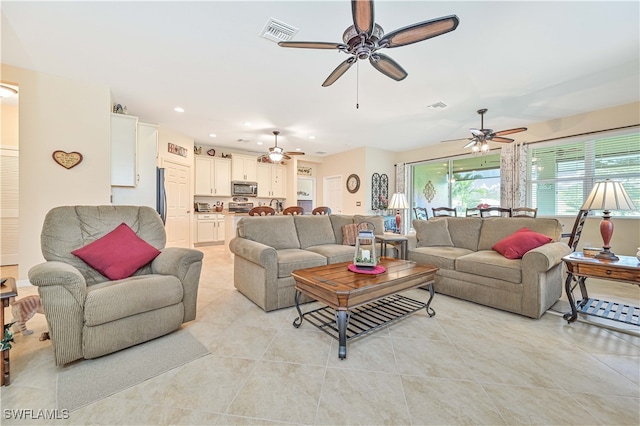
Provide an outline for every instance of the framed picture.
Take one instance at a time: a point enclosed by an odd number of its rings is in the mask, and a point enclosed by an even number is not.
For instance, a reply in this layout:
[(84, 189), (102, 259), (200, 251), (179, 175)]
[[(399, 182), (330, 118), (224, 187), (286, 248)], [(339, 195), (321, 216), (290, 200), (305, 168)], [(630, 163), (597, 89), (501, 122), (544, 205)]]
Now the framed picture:
[(297, 175), (300, 176), (312, 176), (313, 173), (312, 168), (313, 167), (303, 166), (298, 166), (297, 171)]

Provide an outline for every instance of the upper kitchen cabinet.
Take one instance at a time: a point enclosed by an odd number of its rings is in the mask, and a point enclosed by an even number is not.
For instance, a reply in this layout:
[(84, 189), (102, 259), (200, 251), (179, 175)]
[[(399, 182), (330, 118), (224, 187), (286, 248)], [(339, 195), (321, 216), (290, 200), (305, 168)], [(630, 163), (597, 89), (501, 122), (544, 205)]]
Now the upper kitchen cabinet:
[(135, 187), (137, 178), (137, 131), (138, 117), (111, 113), (111, 185), (116, 186)]
[(195, 156), (195, 195), (206, 196), (231, 196), (231, 161), (227, 159), (213, 157)]
[(286, 167), (281, 165), (264, 163), (259, 163), (257, 167), (258, 197), (269, 198), (286, 198)]
[(257, 158), (252, 156), (237, 154), (232, 154), (232, 180), (237, 181), (249, 181), (253, 182), (257, 181)]

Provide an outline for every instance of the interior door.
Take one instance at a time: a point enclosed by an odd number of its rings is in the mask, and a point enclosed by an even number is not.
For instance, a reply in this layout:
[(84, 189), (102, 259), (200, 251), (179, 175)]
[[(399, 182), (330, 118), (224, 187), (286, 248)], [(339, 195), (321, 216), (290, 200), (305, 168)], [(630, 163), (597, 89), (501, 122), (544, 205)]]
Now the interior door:
[(322, 204), (331, 208), (333, 213), (343, 213), (343, 204), (342, 202), (343, 194), (342, 190), (343, 186), (343, 180), (341, 175), (339, 176), (332, 176), (323, 178), (323, 202)]
[(167, 247), (179, 247), (190, 248), (192, 243), (191, 238), (190, 226), (192, 215), (192, 208), (190, 192), (190, 168), (184, 165), (166, 160), (162, 163), (165, 170), (165, 186), (167, 202), (167, 217), (166, 219)]

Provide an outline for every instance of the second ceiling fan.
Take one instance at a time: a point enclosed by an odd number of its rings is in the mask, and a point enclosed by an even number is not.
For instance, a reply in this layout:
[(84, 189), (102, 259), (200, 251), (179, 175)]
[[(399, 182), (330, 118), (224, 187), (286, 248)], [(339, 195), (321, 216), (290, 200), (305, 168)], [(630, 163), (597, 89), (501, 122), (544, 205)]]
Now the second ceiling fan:
[(521, 127), (494, 132), (493, 129), (484, 129), (484, 114), (489, 110), (485, 109), (480, 109), (476, 112), (481, 115), (481, 128), (479, 129), (471, 128), (470, 131), (473, 137), (469, 138), (463, 138), (441, 141), (443, 142), (447, 142), (463, 140), (470, 140), (463, 148), (467, 148), (472, 147), (473, 152), (486, 152), (489, 150), (488, 141), (504, 143), (510, 143), (514, 141), (514, 139), (502, 137), (503, 136), (520, 132), (526, 131), (527, 127)]
[(275, 146), (269, 148), (269, 153), (264, 154), (261, 156), (259, 158), (261, 162), (270, 163), (278, 163), (284, 159), (291, 159), (290, 155), (304, 155), (304, 152), (298, 151), (289, 152), (278, 146), (277, 138), (280, 133), (279, 131), (273, 131), (275, 138)]
[(399, 47), (425, 40), (447, 33), (456, 29), (459, 23), (458, 18), (455, 14), (413, 24), (386, 34), (381, 26), (375, 23), (373, 0), (351, 0), (353, 25), (348, 27), (343, 34), (343, 43), (294, 41), (278, 42), (281, 47), (320, 49), (336, 49), (351, 56), (340, 64), (327, 78), (321, 86), (325, 87), (330, 86), (339, 78), (359, 59), (368, 59), (372, 66), (385, 75), (397, 81), (403, 80), (407, 76), (407, 72), (397, 63), (389, 57), (376, 51), (380, 49)]

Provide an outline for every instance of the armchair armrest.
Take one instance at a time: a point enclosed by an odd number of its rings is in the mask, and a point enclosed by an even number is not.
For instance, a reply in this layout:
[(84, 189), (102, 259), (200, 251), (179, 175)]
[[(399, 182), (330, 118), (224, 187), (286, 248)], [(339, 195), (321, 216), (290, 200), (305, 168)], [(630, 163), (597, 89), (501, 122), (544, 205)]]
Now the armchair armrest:
[(202, 266), (203, 253), (199, 250), (184, 248), (170, 247), (162, 249), (160, 254), (152, 261), (151, 265), (152, 273), (163, 275), (172, 275), (178, 278), (182, 284), (184, 293), (183, 297), (184, 311), (183, 323), (195, 319), (197, 303), (197, 294)]
[(86, 283), (85, 279), (78, 269), (71, 265), (60, 261), (48, 261), (34, 266), (29, 270), (28, 275), (29, 280), (34, 286), (42, 287), (59, 285), (73, 289), (77, 289), (86, 295)]

